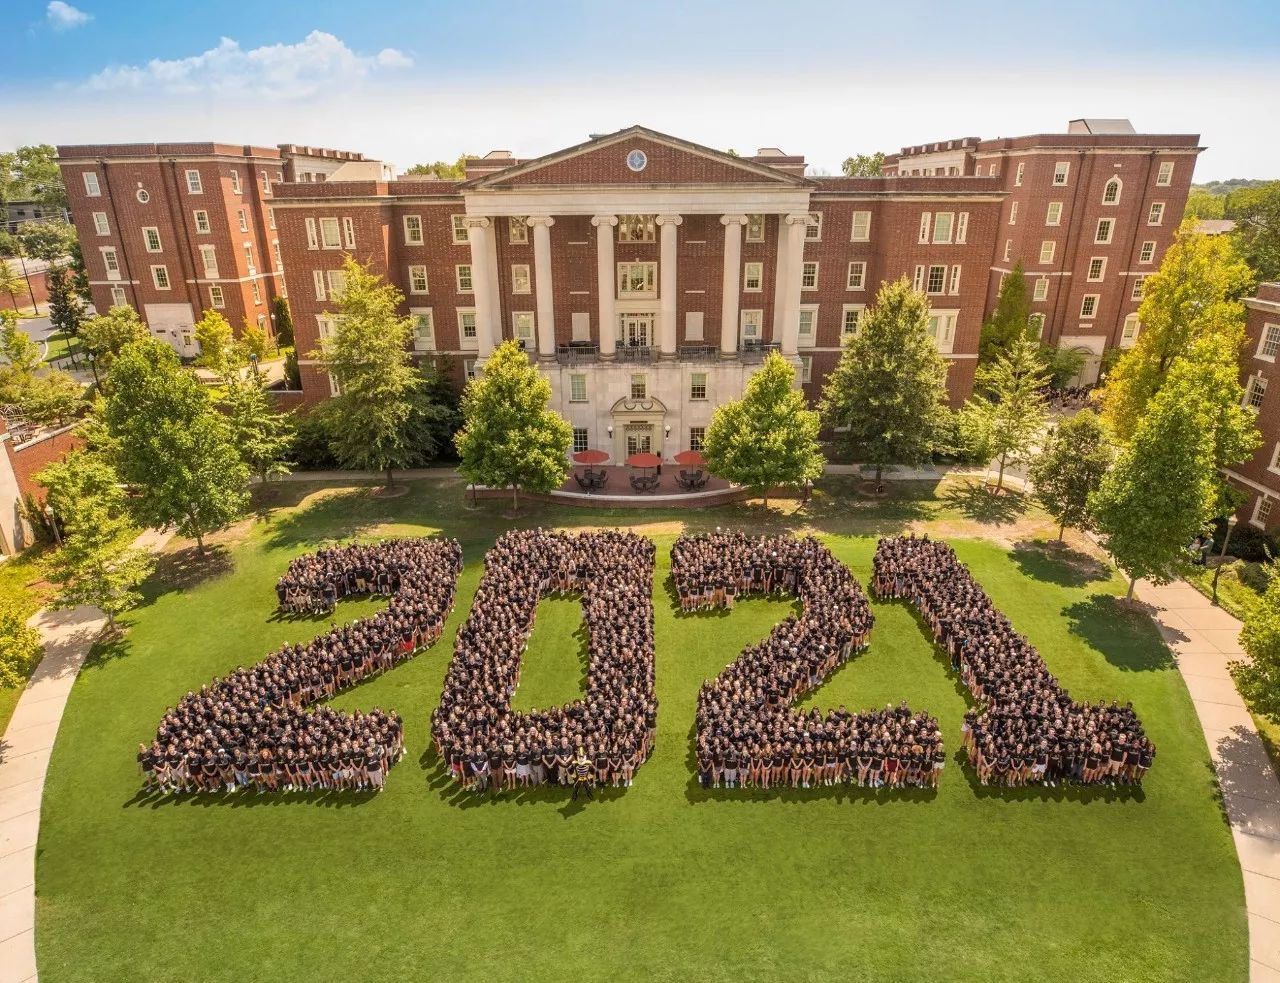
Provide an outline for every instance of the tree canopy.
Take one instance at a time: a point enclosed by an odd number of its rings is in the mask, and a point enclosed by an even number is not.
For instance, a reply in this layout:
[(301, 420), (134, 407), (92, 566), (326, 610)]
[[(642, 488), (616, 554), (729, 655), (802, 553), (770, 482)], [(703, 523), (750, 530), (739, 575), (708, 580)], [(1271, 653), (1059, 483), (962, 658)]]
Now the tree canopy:
[(1045, 399), (1041, 391), (1046, 381), (1036, 344), (1024, 337), (1013, 343), (1009, 349), (996, 355), (990, 364), (979, 367), (977, 383), (978, 394), (971, 398), (964, 410), (968, 430), (988, 458), (997, 458), (999, 470), (996, 491), (1002, 488), (1006, 466), (1027, 460), (1036, 441), (1044, 428), (1047, 417)]
[(859, 460), (875, 466), (875, 480), (878, 486), (885, 466), (895, 464), (918, 466), (929, 462), (947, 413), (945, 403), (947, 366), (928, 330), (929, 304), (925, 295), (913, 289), (905, 276), (896, 282), (882, 285), (873, 307), (863, 313), (856, 333), (845, 340), (841, 356), (824, 389), (820, 412), (827, 427), (837, 432), (837, 439)]
[(1280, 570), (1273, 561), (1271, 565), (1271, 577), (1263, 596), (1248, 609), (1240, 635), (1240, 642), (1249, 660), (1233, 664), (1231, 668), (1240, 689), (1252, 708), (1274, 720), (1280, 719)]
[(1031, 305), (1023, 269), (1020, 260), (1004, 278), (1001, 284), (996, 305), (989, 319), (982, 325), (979, 342), (979, 362), (989, 362), (1001, 353), (1011, 350), (1018, 341), (1028, 338), (1031, 333), (1030, 325)]
[(147, 340), (149, 336), (146, 326), (132, 307), (121, 305), (111, 307), (106, 314), (100, 314), (85, 321), (81, 326), (80, 335), (83, 345), (103, 370), (109, 370), (115, 357), (130, 343)]
[(724, 403), (715, 410), (703, 442), (702, 453), (711, 472), (762, 495), (767, 506), (769, 489), (781, 485), (798, 485), (821, 476), (825, 462), (818, 447), (819, 413), (807, 409), (803, 392), (796, 387), (796, 367), (775, 350), (748, 380), (742, 398)]
[(466, 161), (470, 154), (462, 153), (454, 163), (439, 160), (429, 163), (418, 163), (407, 169), (406, 174), (417, 176), (434, 176), (444, 180), (463, 180), (466, 175)]
[(287, 474), (290, 469), (285, 459), (293, 440), (294, 428), (290, 415), (273, 411), (264, 378), (258, 373), (248, 373), (245, 378), (231, 377), (225, 381), (218, 402), (230, 426), (231, 441), (247, 468), (264, 482), (273, 474)]
[(861, 176), (872, 177), (881, 175), (886, 155), (882, 152), (875, 152), (870, 154), (856, 154), (845, 159), (842, 163), (841, 168), (844, 175), (855, 177)]
[(1083, 530), (1090, 530), (1094, 524), (1089, 509), (1089, 496), (1096, 492), (1113, 459), (1113, 453), (1100, 419), (1087, 408), (1073, 416), (1064, 418), (1050, 431), (1042, 449), (1031, 462), (1029, 473), (1036, 498), (1060, 524), (1059, 540), (1068, 525)]
[(196, 365), (207, 368), (223, 377), (229, 375), (242, 361), (236, 348), (233, 330), (230, 324), (220, 312), (208, 308), (193, 326), (193, 333), (199, 348), (199, 354), (195, 362)]
[(14, 151), (0, 153), (0, 203), (19, 201), (34, 201), (51, 209), (65, 209), (67, 205), (66, 193), (57, 161), (56, 148), (50, 144), (20, 146)]
[(1280, 181), (1273, 181), (1261, 185), (1232, 192), (1225, 207), (1224, 215), (1238, 223), (1231, 236), (1239, 254), (1252, 269), (1259, 281), (1274, 281), (1280, 279)]
[(75, 227), (59, 219), (39, 222), (27, 223), (19, 228), (16, 234), (24, 255), (50, 263), (54, 263), (69, 256), (77, 240)]

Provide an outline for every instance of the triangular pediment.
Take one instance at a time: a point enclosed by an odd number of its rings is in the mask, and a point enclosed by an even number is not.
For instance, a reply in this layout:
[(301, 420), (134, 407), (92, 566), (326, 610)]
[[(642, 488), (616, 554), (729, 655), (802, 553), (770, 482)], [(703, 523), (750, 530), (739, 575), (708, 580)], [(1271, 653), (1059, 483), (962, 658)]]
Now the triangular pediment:
[(634, 126), (464, 183), (462, 190), (551, 187), (610, 186), (663, 187), (721, 184), (780, 188), (812, 187), (812, 182), (803, 177), (638, 126)]

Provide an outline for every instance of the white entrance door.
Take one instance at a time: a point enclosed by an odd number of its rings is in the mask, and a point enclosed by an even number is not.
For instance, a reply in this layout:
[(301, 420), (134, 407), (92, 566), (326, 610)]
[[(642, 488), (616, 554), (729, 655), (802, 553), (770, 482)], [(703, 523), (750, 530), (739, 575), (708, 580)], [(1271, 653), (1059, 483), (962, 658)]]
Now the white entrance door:
[(655, 316), (649, 312), (642, 314), (624, 314), (620, 316), (619, 345), (623, 347), (651, 347), (653, 338)]
[(652, 452), (652, 428), (647, 427), (642, 429), (630, 426), (626, 435), (627, 447), (627, 455)]
[(144, 304), (144, 315), (149, 326), (153, 337), (171, 346), (183, 358), (194, 358), (198, 353), (198, 347), (195, 342), (193, 330), (194, 320), (191, 304)]

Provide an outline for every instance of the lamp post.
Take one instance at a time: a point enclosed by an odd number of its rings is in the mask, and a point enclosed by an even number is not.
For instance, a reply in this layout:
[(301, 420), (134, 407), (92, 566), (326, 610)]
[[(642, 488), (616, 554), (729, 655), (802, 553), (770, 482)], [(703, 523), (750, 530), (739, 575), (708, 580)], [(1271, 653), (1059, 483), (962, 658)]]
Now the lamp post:
[(249, 357), (250, 365), (255, 378), (259, 375), (258, 362), (258, 356), (254, 353), (250, 353)]
[(96, 360), (92, 351), (88, 351), (86, 355), (87, 361), (93, 375), (95, 386), (96, 388), (100, 388), (100, 382), (96, 368)]
[(1218, 563), (1215, 567), (1212, 583), (1212, 603), (1216, 606), (1218, 602), (1218, 582), (1221, 570), (1224, 563), (1232, 531), (1237, 523), (1237, 516), (1231, 514), (1226, 521), (1226, 531)]

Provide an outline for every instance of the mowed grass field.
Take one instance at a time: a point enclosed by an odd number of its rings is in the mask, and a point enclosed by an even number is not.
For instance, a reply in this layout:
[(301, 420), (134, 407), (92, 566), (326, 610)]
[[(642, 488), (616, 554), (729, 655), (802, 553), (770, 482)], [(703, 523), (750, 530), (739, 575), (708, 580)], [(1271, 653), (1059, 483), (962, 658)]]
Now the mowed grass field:
[[(464, 795), (445, 779), (429, 741), (429, 718), (489, 544), (510, 523), (492, 503), (466, 512), (456, 482), (416, 482), (406, 497), (381, 501), (358, 489), (302, 498), (313, 486), (281, 489), (292, 501), (241, 532), (203, 580), (177, 556), (164, 564), (123, 643), (101, 649), (73, 690), (49, 774), (39, 846), (37, 946), (42, 980), (797, 980), (1244, 980), (1248, 969), (1242, 879), (1186, 687), (1149, 620), (1115, 605), (1122, 583), (1099, 565), (1035, 544), (962, 538), (954, 491), (865, 506), (824, 498), (807, 517), (767, 517), (748, 505), (677, 515), (530, 510), (524, 525), (635, 525), (656, 538), (657, 748), (629, 790), (605, 790), (594, 803), (571, 803), (565, 790), (538, 790), (495, 800)], [(941, 716), (950, 753), (939, 791), (892, 794), (851, 789), (709, 792), (697, 788), (690, 765), (697, 689), (791, 609), (786, 601), (754, 599), (727, 613), (681, 616), (669, 593), (669, 548), (681, 526), (814, 527), (866, 586), (877, 535), (935, 519), (987, 590), (1037, 646), (1076, 699), (1132, 699), (1160, 752), (1143, 790), (983, 789), (957, 759), (966, 695), (905, 606), (878, 604), (870, 649), (830, 678), (805, 704), (864, 708), (902, 699)], [(379, 796), (189, 797), (159, 802), (140, 796), (134, 753), (169, 704), (215, 675), (326, 628), (328, 619), (280, 621), (272, 587), (290, 558), (335, 537), (434, 533), (458, 536), (467, 552), (459, 602), (444, 641), (397, 670), (341, 696), (340, 707), (392, 706), (404, 716), (409, 751)], [(581, 695), (585, 671), (578, 605), (568, 599), (543, 601), (515, 703), (526, 708)], [(341, 604), (339, 618), (367, 615), (376, 601)]]

